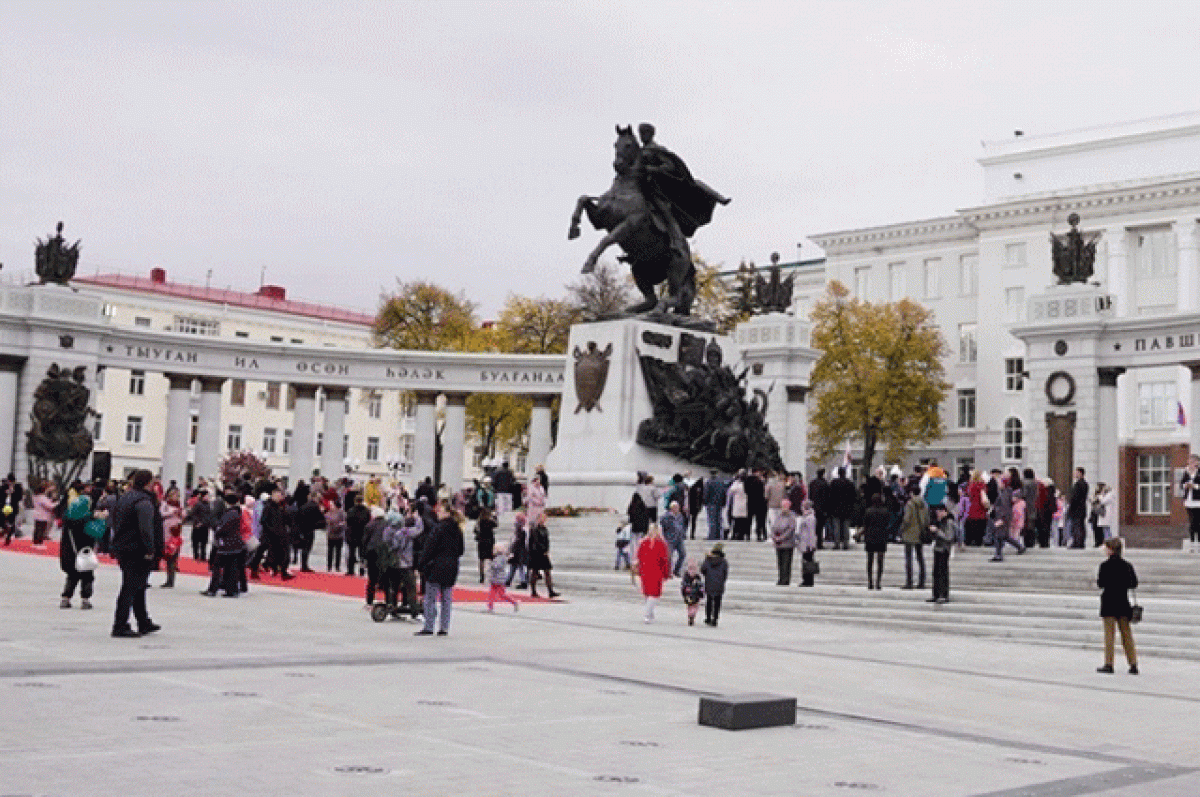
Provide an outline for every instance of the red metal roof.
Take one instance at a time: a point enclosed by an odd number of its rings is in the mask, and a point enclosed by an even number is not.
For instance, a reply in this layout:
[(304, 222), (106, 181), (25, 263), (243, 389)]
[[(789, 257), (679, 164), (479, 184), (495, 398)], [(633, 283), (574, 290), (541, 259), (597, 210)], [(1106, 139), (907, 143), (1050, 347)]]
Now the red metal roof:
[(150, 278), (121, 274), (98, 274), (93, 276), (75, 276), (72, 281), (80, 283), (225, 305), (256, 309), (369, 327), (373, 325), (376, 316), (364, 312), (326, 305), (294, 300), (274, 298), (263, 294), (154, 280)]

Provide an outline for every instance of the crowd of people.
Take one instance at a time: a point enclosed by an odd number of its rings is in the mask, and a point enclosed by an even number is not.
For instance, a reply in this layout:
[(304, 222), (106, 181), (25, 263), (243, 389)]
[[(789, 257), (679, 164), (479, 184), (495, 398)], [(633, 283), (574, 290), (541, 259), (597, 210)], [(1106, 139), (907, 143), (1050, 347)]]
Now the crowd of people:
[[(91, 610), (95, 579), (95, 553), (111, 554), (123, 573), (111, 632), (114, 637), (138, 637), (159, 630), (145, 607), (151, 572), (163, 570), (162, 588), (174, 588), (182, 556), (207, 564), (209, 579), (202, 596), (236, 598), (248, 592), (251, 583), (268, 577), (289, 582), (300, 573), (315, 573), (310, 559), (318, 534), (325, 534), (325, 572), (364, 578), (366, 606), (382, 608), (386, 616), (424, 618), (417, 636), (448, 634), (466, 526), (474, 525), (481, 583), (489, 583), (489, 612), (497, 600), (519, 605), (506, 589), (514, 584), (537, 598), (539, 581), (544, 582), (547, 597), (555, 598), (545, 506), (549, 481), (543, 468), (524, 486), (505, 463), (479, 483), (452, 494), (425, 478), (410, 495), (402, 482), (385, 485), (381, 478), (331, 480), (317, 475), (287, 491), (279, 480), (241, 478), (224, 485), (203, 478), (185, 495), (173, 481), (167, 484), (146, 469), (133, 472), (126, 481), (75, 482), (60, 495), (56, 484), (46, 481), (29, 495), (11, 474), (0, 486), (0, 505), (5, 545), (21, 534), (22, 520), (32, 527), (32, 546), (43, 548), (57, 526), (61, 526), (59, 558), (66, 580), (59, 605), (71, 609), (77, 587), (82, 609)], [(508, 514), (513, 525), (502, 540), (497, 519)]]

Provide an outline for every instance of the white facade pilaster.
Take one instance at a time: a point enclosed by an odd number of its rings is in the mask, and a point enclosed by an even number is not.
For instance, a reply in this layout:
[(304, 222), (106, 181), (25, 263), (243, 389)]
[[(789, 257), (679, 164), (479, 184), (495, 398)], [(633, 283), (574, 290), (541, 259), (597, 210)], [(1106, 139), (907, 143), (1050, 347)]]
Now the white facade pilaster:
[(1191, 378), (1190, 387), (1190, 412), (1187, 418), (1189, 445), (1189, 452), (1194, 453), (1200, 453), (1200, 364), (1190, 365)]
[(1097, 480), (1114, 487), (1118, 484), (1119, 465), (1118, 458), (1118, 438), (1116, 432), (1118, 420), (1118, 378), (1125, 368), (1099, 368), (1098, 373), (1098, 445)]
[(335, 478), (343, 473), (343, 440), (345, 433), (346, 403), (348, 392), (346, 387), (323, 387), (325, 403), (322, 438), (322, 451), (320, 461), (320, 469), (322, 474), (329, 478)]
[(211, 479), (218, 476), (221, 427), (222, 386), (226, 380), (222, 377), (201, 376), (199, 381), (201, 386), (197, 435), (195, 447), (195, 474), (197, 481), (202, 477)]
[(1105, 285), (1116, 306), (1115, 311), (1118, 316), (1126, 316), (1135, 313), (1132, 305), (1134, 300), (1133, 275), (1129, 266), (1128, 247), (1128, 234), (1126, 228), (1122, 225), (1109, 227), (1104, 230), (1104, 238), (1107, 248), (1107, 257)]
[(529, 473), (533, 473), (535, 468), (540, 465), (544, 465), (551, 449), (551, 407), (553, 399), (549, 396), (539, 395), (533, 397), (533, 406), (531, 410), (529, 441), (529, 450), (526, 469)]
[(173, 480), (182, 490), (186, 484), (190, 425), (190, 406), (193, 377), (188, 375), (167, 374), (168, 382), (167, 413), (161, 474), (164, 484), (168, 484)]
[(453, 494), (462, 487), (464, 467), (464, 450), (466, 443), (466, 418), (465, 409), (467, 394), (461, 393), (446, 393), (445, 422), (442, 435), (443, 450), (441, 480)]
[(291, 447), (289, 453), (289, 483), (294, 485), (300, 480), (310, 480), (312, 476), (315, 444), (316, 386), (298, 384), (294, 386), (295, 396)]
[(1177, 309), (1181, 312), (1194, 312), (1200, 309), (1200, 228), (1195, 218), (1189, 217), (1177, 220), (1174, 225), (1177, 237), (1178, 253), (1178, 280)]
[(17, 421), (17, 410), (21, 371), (21, 362), (13, 360), (0, 359), (0, 477), (13, 471), (14, 459), (17, 455), (15, 449)]
[(787, 400), (786, 412), (787, 422), (782, 454), (785, 466), (788, 471), (805, 474), (807, 462), (808, 409), (806, 402), (807, 387), (797, 386), (788, 386), (786, 390)]
[(436, 404), (437, 394), (429, 391), (416, 391), (416, 401), (413, 462), (413, 476), (419, 482), (434, 475), (436, 427)]

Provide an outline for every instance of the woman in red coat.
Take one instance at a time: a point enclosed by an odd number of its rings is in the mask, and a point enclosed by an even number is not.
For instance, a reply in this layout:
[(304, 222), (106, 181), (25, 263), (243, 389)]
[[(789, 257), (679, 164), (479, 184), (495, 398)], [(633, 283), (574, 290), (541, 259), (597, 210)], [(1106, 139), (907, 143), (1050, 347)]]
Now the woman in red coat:
[(657, 524), (651, 524), (644, 540), (639, 545), (637, 555), (638, 571), (641, 578), (643, 593), (646, 599), (644, 621), (649, 624), (653, 621), (655, 607), (662, 593), (663, 581), (669, 578), (670, 568), (668, 550), (660, 529)]

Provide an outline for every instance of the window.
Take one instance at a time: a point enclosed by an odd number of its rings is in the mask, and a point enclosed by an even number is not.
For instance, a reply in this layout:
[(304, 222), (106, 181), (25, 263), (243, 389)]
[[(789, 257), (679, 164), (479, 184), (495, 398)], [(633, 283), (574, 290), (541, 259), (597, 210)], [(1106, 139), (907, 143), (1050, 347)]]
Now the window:
[(961, 429), (974, 429), (976, 424), (976, 392), (974, 388), (962, 389), (957, 391), (957, 426)]
[(219, 336), (220, 321), (191, 316), (176, 315), (174, 319), (173, 330), (180, 333), (193, 335), (210, 336)]
[(295, 338), (291, 338), (290, 341), (293, 344), (303, 344), (303, 339)]
[(1027, 266), (1027, 245), (1023, 242), (1011, 243), (1005, 246), (1004, 265), (1005, 268), (1021, 268)]
[(293, 385), (289, 385), (287, 391), (287, 398), (286, 409), (290, 411), (294, 411), (296, 402), (296, 390)]
[(292, 429), (286, 429), (283, 431), (282, 446), (282, 455), (290, 455), (292, 435)]
[(965, 323), (959, 325), (959, 362), (964, 364), (977, 362), (976, 323)]
[(102, 440), (103, 425), (102, 423), (103, 415), (100, 413), (96, 413), (93, 420), (92, 435), (94, 440), (98, 441)]
[(281, 336), (271, 336), (270, 338), (271, 342), (282, 343), (285, 339)]
[(139, 316), (134, 319), (135, 326), (147, 328), (151, 326), (152, 322), (149, 317), (141, 317)]
[(190, 415), (189, 434), (189, 444), (195, 447), (198, 435), (198, 415)]
[(1144, 427), (1159, 427), (1173, 425), (1177, 419), (1176, 383), (1169, 381), (1139, 383), (1138, 389), (1138, 425)]
[(870, 296), (870, 266), (858, 267), (854, 269), (855, 291), (855, 297), (864, 301), (869, 300)]
[(1005, 313), (1006, 321), (1011, 322), (1018, 323), (1024, 320), (1025, 316), (1025, 293), (1023, 287), (1011, 287), (1005, 289)]
[(268, 382), (266, 386), (266, 409), (278, 409), (280, 405), (280, 383), (274, 382)]
[(103, 390), (105, 385), (105, 380), (106, 368), (102, 366), (98, 366), (96, 370), (95, 381), (96, 390)]
[(1023, 459), (1023, 426), (1021, 420), (1010, 416), (1004, 423), (1002, 459), (1007, 462), (1017, 462)]
[(1166, 454), (1156, 454), (1154, 455), (1137, 455), (1137, 512), (1141, 515), (1168, 515), (1170, 511), (1170, 492), (1171, 472)]
[(142, 441), (143, 419), (141, 416), (128, 416), (126, 425), (125, 436), (125, 442), (132, 444), (140, 444)]
[(959, 280), (960, 296), (975, 296), (978, 291), (978, 255), (974, 254), (960, 256), (959, 269)]
[(342, 458), (345, 459), (349, 456), (349, 434), (343, 434)]
[(1172, 276), (1176, 274), (1176, 253), (1175, 236), (1169, 228), (1145, 229), (1137, 232), (1133, 236), (1135, 265), (1137, 276), (1149, 278)]
[(145, 372), (141, 370), (132, 370), (130, 374), (129, 391), (130, 395), (144, 395), (145, 383)]
[(264, 428), (262, 445), (263, 453), (272, 454), (276, 452), (277, 442), (277, 428)]
[(249, 333), (246, 331), (237, 330), (239, 331), (235, 331), (235, 337), (240, 338), (249, 338)]
[(409, 435), (405, 435), (401, 439), (400, 447), (402, 459), (407, 463), (411, 465), (414, 457), (415, 449), (415, 440), (413, 436)]
[(516, 472), (523, 473), (527, 470), (527, 454), (524, 452), (519, 452), (516, 458)]
[(923, 265), (924, 271), (924, 297), (928, 299), (940, 298), (940, 278), (941, 258), (930, 258), (925, 260)]
[(371, 395), (368, 404), (368, 413), (370, 418), (375, 419), (381, 419), (382, 401), (382, 395), (375, 393)]
[(231, 451), (236, 451), (241, 449), (242, 445), (242, 425), (231, 425), (228, 428), (226, 448)]
[(246, 382), (242, 379), (232, 379), (231, 386), (230, 400), (231, 406), (245, 406), (245, 398)]
[(410, 394), (402, 394), (401, 399), (402, 415), (407, 418), (413, 418), (416, 414), (416, 402), (414, 397)]
[(315, 450), (314, 455), (318, 457), (322, 456), (323, 446), (323, 432), (317, 432), (315, 438)]
[(902, 262), (889, 264), (888, 268), (889, 284), (889, 301), (898, 301), (906, 296), (906, 264)]
[(377, 437), (367, 437), (365, 459), (369, 462), (375, 462), (379, 461), (379, 445), (380, 439)]
[(1005, 358), (1005, 392), (1018, 392), (1023, 391), (1024, 375), (1024, 362), (1023, 358)]
[(325, 404), (326, 398), (323, 390), (321, 390), (319, 394), (318, 399), (317, 409), (320, 413), (325, 411)]

